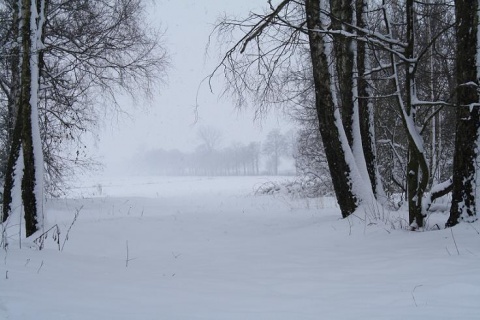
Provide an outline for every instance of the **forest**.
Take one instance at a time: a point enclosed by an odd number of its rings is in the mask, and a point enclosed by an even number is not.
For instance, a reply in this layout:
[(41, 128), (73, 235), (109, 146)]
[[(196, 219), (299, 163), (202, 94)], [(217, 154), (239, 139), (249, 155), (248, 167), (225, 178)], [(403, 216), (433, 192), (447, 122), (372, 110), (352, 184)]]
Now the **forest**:
[[(0, 319), (115, 319), (302, 320), (335, 319), (478, 319), (480, 288), (479, 256), (480, 223), (477, 213), (479, 204), (480, 100), (480, 1), (454, 0), (252, 0), (236, 1), (214, 0), (149, 1), (139, 0), (0, 0), (0, 181), (2, 185), (0, 221)], [(119, 147), (110, 155), (119, 161), (129, 160), (128, 168), (109, 176), (101, 173), (101, 161), (90, 153), (103, 122), (113, 122), (126, 114), (124, 97), (141, 104), (170, 89), (167, 84), (180, 87), (164, 105), (174, 113), (189, 109), (199, 124), (182, 127), (162, 108), (148, 114), (147, 104), (138, 110), (145, 117), (164, 116), (153, 124), (172, 131), (152, 138), (152, 130), (134, 125), (146, 137), (113, 135)], [(279, 125), (262, 137), (213, 113), (211, 123), (198, 114), (204, 89), (233, 111), (249, 110), (257, 120), (279, 112), (294, 124), (294, 129)], [(183, 74), (177, 70), (198, 53), (215, 62), (212, 67), (189, 66)], [(168, 139), (171, 147), (179, 136), (191, 145), (166, 148), (159, 143)], [(196, 41), (206, 26), (210, 29), (201, 49)], [(184, 85), (198, 73), (203, 73), (196, 88)], [(136, 154), (128, 154), (126, 138), (136, 143)], [(196, 139), (188, 140), (186, 131), (197, 131)], [(188, 104), (177, 101), (194, 91)], [(243, 134), (237, 143), (234, 130)], [(223, 91), (214, 90), (220, 82)]]
[[(411, 230), (421, 229), (436, 199), (451, 193), (451, 210), (446, 226), (454, 226), (460, 221), (476, 221), (478, 136), (479, 120), (477, 29), (476, 4), (468, 1), (357, 1), (284, 0), (268, 2), (263, 12), (251, 12), (245, 17), (224, 16), (218, 20), (211, 34), (224, 54), (209, 77), (221, 74), (228, 81), (225, 90), (240, 108), (250, 105), (260, 115), (274, 108), (280, 109), (295, 120), (299, 128), (293, 142), (297, 173), (313, 182), (319, 177), (322, 184), (329, 179), (344, 219), (352, 214), (363, 204), (374, 201), (393, 209), (392, 199), (400, 196), (407, 205)], [(13, 213), (12, 204), (19, 201), (23, 205), (27, 237), (42, 228), (44, 198), (62, 187), (63, 179), (79, 168), (89, 168), (95, 164), (83, 155), (82, 136), (94, 128), (103, 110), (119, 108), (115, 98), (116, 92), (149, 94), (153, 87), (164, 80), (168, 57), (160, 32), (145, 28), (140, 20), (146, 4), (139, 0), (105, 0), (93, 2), (82, 0), (1, 1), (0, 10), (2, 45), (0, 76), (1, 128), (1, 150), (0, 159), (4, 184), (2, 221), (6, 222)], [(229, 151), (229, 163), (221, 166), (213, 157), (215, 138), (204, 132), (204, 145), (196, 152), (205, 154), (178, 171), (182, 174), (259, 174), (260, 145), (238, 146)], [(277, 174), (279, 156), (287, 151), (266, 146), (263, 151), (270, 154), (270, 173)]]
[(451, 192), (452, 202), (448, 227), (461, 221), (476, 221), (476, 194), (477, 146), (479, 122), (478, 114), (477, 35), (476, 4), (466, 1), (330, 1), (284, 1), (274, 4), (271, 0), (268, 9), (239, 18), (224, 17), (214, 31), (225, 43), (225, 54), (214, 73), (223, 73), (229, 84), (227, 89), (240, 106), (251, 102), (259, 113), (273, 107), (283, 108), (296, 119), (300, 127), (299, 138), (300, 172), (323, 177), (322, 171), (329, 174), (343, 217), (348, 217), (363, 203), (369, 203), (373, 199), (386, 205), (393, 194), (402, 194), (408, 207), (411, 229), (421, 228), (434, 200)]

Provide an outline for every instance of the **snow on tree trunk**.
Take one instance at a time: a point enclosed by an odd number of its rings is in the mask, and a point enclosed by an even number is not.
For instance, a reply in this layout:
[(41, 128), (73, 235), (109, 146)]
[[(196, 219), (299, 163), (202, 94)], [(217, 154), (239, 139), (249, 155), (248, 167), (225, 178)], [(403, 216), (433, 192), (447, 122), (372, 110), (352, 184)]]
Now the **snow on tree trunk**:
[(43, 38), (42, 34), (45, 23), (46, 0), (39, 0), (35, 1), (31, 1), (31, 9), (32, 13), (30, 21), (31, 29), (32, 52), (30, 56), (31, 80), (31, 92), (30, 96), (31, 116), (31, 125), (34, 177), (35, 184), (34, 189), (34, 196), (36, 200), (36, 209), (37, 230), (41, 230), (44, 225), (43, 201), (44, 197), (44, 162), (41, 137), (40, 132), (40, 121), (38, 109), (39, 101), (38, 97), (39, 93), (40, 73), (40, 52), (44, 47), (42, 40)]
[(453, 180), (452, 203), (449, 219), (446, 224), (447, 228), (453, 226), (461, 220), (468, 221), (476, 221), (476, 185), (477, 167), (479, 131), (480, 127), (479, 100), (480, 52), (478, 47), (480, 35), (477, 24), (480, 18), (478, 13), (479, 5), (477, 1), (456, 0), (455, 5), (457, 30), (456, 34), (457, 40), (456, 74), (457, 80), (456, 132), (453, 168)]
[[(22, 0), (19, 4), (19, 14), (20, 18), (19, 38), (21, 38), (21, 60), (20, 95), (18, 102), (16, 122), (10, 149), (10, 153), (5, 186), (3, 220), (8, 219), (12, 212), (12, 201), (15, 197), (14, 187), (18, 187), (18, 182), (21, 178), (21, 194), (25, 224), (25, 233), (27, 237), (44, 227), (43, 208), (43, 156), (39, 122), (38, 105), (38, 97), (40, 70), (40, 52), (43, 48), (42, 35), (45, 23), (45, 0)], [(23, 164), (23, 172), (18, 172), (19, 164)]]
[(5, 239), (12, 239), (19, 238), (19, 243), (21, 247), (21, 240), (26, 236), (25, 223), (23, 212), (22, 200), (21, 187), (24, 167), (23, 156), (23, 152), (21, 147), (19, 147), (17, 160), (13, 169), (12, 177), (11, 198), (8, 218), (5, 225)]
[[(2, 221), (0, 222), (6, 222), (12, 212), (17, 206), (15, 200), (18, 195), (21, 199), (21, 189), (16, 190), (16, 187), (20, 188), (20, 182), (23, 176), (23, 152), (21, 152), (21, 136), (23, 124), (22, 113), (19, 111), (11, 141), (9, 156), (7, 164), (7, 169), (5, 177), (3, 200)], [(20, 167), (22, 168), (20, 171), (16, 170)]]
[[(355, 85), (354, 74), (355, 52), (354, 48), (355, 42), (351, 37), (344, 37), (342, 34), (333, 36), (332, 54), (334, 55), (335, 66), (330, 75), (338, 80), (338, 90), (333, 91), (339, 93), (333, 98), (337, 98), (346, 135), (350, 146), (354, 143), (355, 136), (354, 129), (355, 113), (354, 106), (355, 102), (354, 91)], [(343, 30), (352, 33), (352, 29), (348, 25), (353, 25), (353, 9), (351, 1), (345, 0), (330, 0), (330, 5), (331, 13), (335, 18), (330, 21), (332, 30)]]
[(23, 112), (22, 147), (24, 159), (24, 169), (22, 181), (22, 197), (24, 208), (25, 225), (27, 238), (38, 230), (43, 222), (39, 219), (38, 202), (42, 200), (37, 199), (36, 187), (35, 148), (33, 141), (34, 132), (33, 123), (36, 119), (32, 118), (37, 101), (38, 79), (38, 55), (36, 42), (37, 32), (36, 14), (37, 10), (36, 1), (28, 0), (23, 0), (22, 7), (24, 23), (22, 34), (23, 53), (22, 60), (22, 91), (21, 104)]
[(336, 90), (333, 80), (334, 69), (331, 59), (332, 49), (324, 34), (316, 31), (323, 31), (329, 23), (322, 12), (326, 2), (317, 0), (306, 0), (306, 8), (307, 24), (309, 31), (309, 41), (315, 90), (315, 100), (319, 123), (319, 127), (322, 138), (335, 192), (343, 217), (347, 217), (355, 211), (362, 201), (370, 201), (374, 199), (371, 189), (364, 187), (370, 185), (364, 183), (358, 169), (344, 128), (336, 99)]
[[(371, 95), (370, 85), (368, 76), (366, 76), (366, 72), (370, 71), (370, 63), (367, 51), (367, 44), (361, 41), (356, 43), (356, 68), (358, 72), (357, 89), (357, 100), (358, 112), (360, 136), (361, 137), (362, 157), (365, 161), (365, 168), (368, 174), (364, 181), (370, 181), (375, 198), (383, 204), (387, 199), (378, 169), (375, 140), (374, 115), (374, 108), (372, 102), (368, 99)], [(367, 18), (365, 12), (367, 12), (367, 4), (365, 0), (356, 0), (355, 6), (356, 14), (356, 25), (360, 28), (365, 29)]]
[[(429, 177), (428, 165), (424, 157), (424, 143), (415, 124), (416, 118), (416, 108), (415, 101), (417, 100), (415, 72), (416, 66), (414, 62), (406, 63), (406, 82), (405, 84), (407, 93), (406, 106), (402, 111), (402, 115), (407, 131), (409, 146), (409, 155), (407, 167), (407, 196), (409, 211), (409, 223), (414, 228), (423, 228), (423, 223), (422, 200), (428, 183)], [(414, 0), (407, 0), (406, 4), (407, 42), (407, 46), (405, 50), (405, 55), (407, 59), (414, 60), (415, 32), (415, 21)]]
[[(3, 198), (2, 217), (1, 222), (5, 224), (13, 207), (12, 203), (13, 193), (13, 189), (15, 178), (15, 170), (19, 155), (21, 140), (22, 122), (21, 117), (22, 113), (19, 109), (21, 106), (20, 102), (21, 60), (21, 54), (20, 43), (15, 43), (12, 49), (12, 81), (11, 88), (12, 92), (9, 104), (8, 122), (9, 146), (7, 165), (5, 175)], [(19, 7), (20, 1), (12, 1), (13, 21), (12, 33), (15, 39), (18, 39), (22, 29), (23, 21)]]
[[(425, 157), (424, 143), (420, 132), (415, 123), (417, 98), (415, 78), (416, 66), (417, 60), (414, 55), (414, 48), (415, 42), (414, 31), (415, 21), (414, 0), (406, 0), (406, 13), (407, 39), (404, 56), (407, 60), (405, 63), (406, 70), (405, 71), (405, 103), (402, 93), (395, 55), (392, 52), (390, 56), (392, 72), (392, 77), (400, 116), (407, 135), (408, 143), (409, 157), (407, 167), (407, 197), (409, 212), (409, 222), (413, 229), (423, 228), (424, 213), (422, 203), (429, 179), (429, 170), (427, 161)], [(386, 11), (384, 2), (384, 7), (382, 8), (387, 34), (392, 37), (390, 18)], [(393, 50), (391, 44), (389, 49)]]
[[(348, 142), (354, 157), (355, 162), (361, 176), (366, 183), (370, 178), (368, 173), (366, 161), (363, 148), (362, 137), (362, 132), (358, 87), (359, 81), (357, 76), (358, 72), (357, 62), (358, 54), (357, 52), (358, 48), (356, 41), (351, 37), (346, 37), (342, 35), (338, 35), (334, 37), (333, 48), (333, 52), (335, 59), (336, 70), (332, 68), (330, 73), (333, 78), (338, 78), (338, 90), (334, 87), (332, 87), (335, 102), (335, 97), (339, 97), (337, 103), (341, 112), (343, 125)], [(339, 0), (330, 0), (332, 15), (337, 18), (331, 21), (331, 25), (334, 30), (344, 30), (350, 33), (355, 33), (349, 25), (356, 25), (356, 18), (351, 1)]]

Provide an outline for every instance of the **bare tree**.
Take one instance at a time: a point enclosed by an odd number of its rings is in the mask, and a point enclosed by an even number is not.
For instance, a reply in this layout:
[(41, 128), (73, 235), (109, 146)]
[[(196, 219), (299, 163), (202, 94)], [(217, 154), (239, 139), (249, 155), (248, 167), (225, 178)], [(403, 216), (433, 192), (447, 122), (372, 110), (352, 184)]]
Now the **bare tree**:
[(285, 136), (281, 133), (279, 129), (275, 129), (269, 132), (263, 145), (263, 152), (268, 156), (270, 163), (271, 161), (272, 172), (274, 175), (278, 175), (278, 170), (280, 162), (281, 157), (288, 154), (289, 149), (287, 140)]
[[(18, 1), (6, 0), (1, 2), (9, 28), (0, 29), (5, 34), (9, 54), (1, 57), (0, 87), (2, 96), (7, 97), (4, 107), (6, 137), (2, 137), (10, 154), (6, 167), (3, 221), (10, 215), (14, 172), (21, 154), (25, 159), (25, 177), (35, 176), (35, 184), (39, 189), (44, 176), (27, 168), (33, 160), (42, 162), (36, 164), (36, 168), (46, 168), (45, 176), (50, 186), (60, 183), (67, 170), (82, 163), (82, 135), (96, 124), (100, 114), (107, 109), (98, 107), (103, 105), (118, 106), (114, 96), (118, 92), (134, 93), (141, 89), (147, 95), (151, 93), (154, 84), (162, 78), (166, 64), (166, 54), (160, 43), (161, 34), (146, 27), (142, 19), (145, 12), (144, 2), (140, 0), (101, 0), (97, 1), (75, 0), (25, 0), (20, 9)], [(28, 12), (22, 12), (31, 5), (36, 25), (30, 28), (39, 34), (35, 47), (27, 51), (27, 45), (16, 48), (17, 34), (26, 40), (22, 28), (26, 26)], [(30, 106), (26, 106), (24, 75), (30, 72), (36, 79), (30, 88), (35, 88), (36, 100), (30, 99)], [(31, 65), (36, 67), (27, 71), (25, 62), (20, 63), (22, 70), (21, 84), (15, 77), (17, 66), (15, 60), (36, 59)], [(79, 146), (72, 158), (65, 157), (65, 151), (71, 144)], [(41, 151), (32, 152), (30, 145), (40, 146)], [(33, 133), (24, 133), (32, 122)], [(33, 112), (30, 120), (29, 107)], [(27, 215), (27, 206), (24, 199), (25, 210)], [(30, 134), (35, 140), (29, 140)], [(28, 190), (25, 184), (22, 190)], [(40, 160), (42, 153), (44, 161)]]
[(15, 124), (9, 158), (4, 193), (4, 204), (2, 221), (5, 222), (12, 211), (11, 205), (13, 198), (17, 196), (21, 180), (21, 197), (24, 208), (25, 230), (27, 237), (43, 228), (43, 155), (40, 135), (38, 106), (41, 65), (41, 50), (43, 50), (43, 35), (45, 22), (46, 0), (23, 0), (20, 6), (13, 7), (18, 11), (19, 23), (18, 36), (21, 40), (20, 49), (22, 53), (20, 61), (20, 96), (15, 102)]
[[(345, 100), (342, 113), (337, 113), (342, 103), (337, 104), (337, 98), (346, 95), (351, 97), (348, 101), (353, 101), (352, 65), (343, 71), (342, 64), (353, 64), (352, 56), (343, 62), (339, 60), (337, 71), (329, 69), (336, 60), (331, 60), (330, 51), (326, 54), (326, 47), (332, 48), (331, 43), (332, 32), (325, 27), (331, 23), (335, 24), (342, 19), (330, 19), (331, 15), (326, 6), (321, 8), (319, 1), (282, 1), (276, 6), (269, 2), (270, 7), (263, 16), (253, 14), (243, 21), (225, 21), (219, 25), (218, 29), (223, 31), (238, 26), (245, 27), (245, 35), (228, 51), (220, 66), (224, 68), (227, 78), (231, 79), (232, 87), (240, 103), (244, 103), (244, 92), (252, 94), (259, 111), (266, 110), (261, 107), (273, 103), (291, 105), (302, 93), (296, 85), (296, 81), (284, 81), (294, 78), (290, 76), (297, 66), (304, 67), (312, 66), (313, 72), (313, 81), (316, 97), (316, 107), (320, 130), (337, 198), (344, 218), (354, 212), (361, 200), (370, 201), (374, 198), (373, 192), (367, 192), (361, 182), (362, 177), (348, 141), (348, 135), (353, 136), (352, 132), (346, 134), (344, 123), (351, 123), (352, 106)], [(338, 50), (344, 50), (352, 40), (342, 37), (344, 32), (348, 32), (349, 26), (341, 23), (341, 30), (334, 37), (338, 39), (346, 39)], [(348, 5), (333, 1), (331, 5), (348, 16)], [(303, 64), (298, 57), (310, 56), (310, 64)], [(335, 85), (340, 76), (345, 80), (338, 91)], [(249, 47), (252, 51), (247, 55), (241, 56)], [(346, 124), (349, 132), (354, 126)], [(255, 41), (255, 46), (248, 46)], [(342, 124), (342, 114), (345, 118)], [(323, 21), (318, 20), (323, 16)], [(354, 17), (350, 14), (350, 20)]]
[(203, 145), (208, 152), (212, 152), (218, 148), (221, 141), (222, 135), (220, 131), (214, 127), (210, 126), (202, 126), (198, 131), (198, 136)]
[(261, 152), (260, 143), (258, 142), (250, 142), (247, 147), (247, 151), (250, 167), (250, 172), (254, 175), (258, 175), (260, 172), (260, 156)]
[[(402, 136), (409, 157), (408, 161), (403, 161), (403, 154), (396, 152), (396, 158), (408, 175), (397, 175), (394, 179), (399, 187), (407, 191), (412, 227), (422, 227), (425, 214), (424, 197), (429, 198), (437, 192), (426, 193), (430, 182), (430, 166), (423, 137), (431, 121), (443, 106), (451, 105), (445, 97), (425, 96), (423, 87), (418, 85), (422, 69), (429, 54), (433, 53), (441, 59), (451, 53), (432, 49), (441, 42), (451, 26), (448, 15), (437, 15), (430, 20), (428, 37), (419, 42), (415, 38), (419, 33), (415, 25), (419, 22), (419, 7), (450, 8), (448, 3), (421, 3), (407, 0), (404, 7), (391, 0), (380, 3), (368, 3), (363, 1), (321, 0), (307, 1), (282, 1), (275, 5), (269, 2), (270, 8), (263, 14), (253, 14), (243, 20), (224, 20), (217, 29), (224, 30), (237, 27), (245, 34), (227, 53), (221, 64), (241, 104), (245, 101), (245, 92), (252, 94), (257, 105), (279, 104), (292, 105), (301, 101), (305, 91), (298, 90), (299, 86), (288, 86), (299, 82), (289, 82), (302, 68), (301, 58), (305, 49), (309, 53), (313, 75), (313, 86), (304, 86), (314, 89), (317, 118), (325, 152), (337, 198), (344, 217), (352, 213), (360, 203), (381, 197), (383, 192), (376, 156), (372, 102), (387, 98), (395, 107), (395, 113), (401, 125)], [(371, 186), (371, 190), (363, 190), (366, 183)], [(251, 48), (246, 58), (240, 55)], [(378, 90), (384, 83), (388, 83), (384, 90)], [(387, 144), (396, 148), (395, 142)], [(282, 83), (279, 91), (276, 83)], [(407, 179), (404, 187), (403, 177)]]
[[(84, 157), (83, 134), (94, 128), (101, 115), (112, 109), (103, 106), (118, 108), (116, 93), (126, 93), (135, 98), (141, 96), (137, 93), (143, 90), (143, 96), (149, 96), (157, 84), (162, 80), (167, 62), (166, 52), (161, 44), (161, 33), (145, 25), (144, 17), (146, 10), (145, 0), (101, 0), (97, 1), (75, 0), (48, 0), (44, 37), (44, 49), (41, 55), (41, 64), (39, 104), (40, 124), (46, 167), (46, 175), (48, 186), (59, 187), (64, 176), (79, 167), (88, 166), (93, 162)], [(1, 93), (12, 99), (18, 86), (14, 80), (16, 65), (14, 58), (19, 55), (14, 53), (0, 57), (2, 69), (0, 75)], [(17, 2), (13, 0), (2, 0), (3, 8), (8, 18), (5, 36), (7, 47), (14, 49), (15, 38), (10, 31), (16, 25), (13, 7)], [(6, 133), (13, 132), (13, 123), (6, 121)], [(5, 119), (14, 119), (4, 111)], [(73, 150), (69, 155), (64, 151), (68, 149)], [(9, 136), (4, 139), (8, 147)], [(7, 111), (10, 107), (1, 109)]]
[[(314, 83), (315, 87), (315, 103), (318, 116), (320, 131), (335, 192), (343, 217), (347, 217), (355, 211), (361, 202), (373, 200), (373, 191), (365, 189), (364, 182), (349, 144), (348, 136), (342, 123), (336, 98), (337, 90), (334, 84), (334, 71), (331, 67), (332, 49), (329, 36), (326, 28), (330, 25), (327, 6), (324, 1), (306, 0), (306, 12)], [(339, 94), (352, 94), (349, 92), (343, 92), (347, 89), (339, 89)], [(372, 185), (368, 182), (367, 186)]]

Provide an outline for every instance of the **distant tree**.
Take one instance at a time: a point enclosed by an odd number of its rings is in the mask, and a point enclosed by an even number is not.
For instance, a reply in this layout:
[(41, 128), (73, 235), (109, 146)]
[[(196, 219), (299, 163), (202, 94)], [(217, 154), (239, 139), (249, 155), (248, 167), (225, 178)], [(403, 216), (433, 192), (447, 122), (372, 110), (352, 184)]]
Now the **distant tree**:
[(288, 154), (289, 149), (288, 142), (285, 136), (281, 133), (279, 129), (275, 129), (269, 132), (263, 145), (263, 151), (268, 157), (272, 168), (272, 172), (274, 175), (278, 175), (278, 169), (280, 162), (280, 158)]
[(247, 167), (248, 155), (246, 147), (241, 143), (239, 142), (234, 142), (231, 146), (231, 153), (233, 161), (232, 165), (233, 165), (235, 175), (246, 175), (247, 171)]
[(218, 164), (219, 158), (217, 155), (222, 136), (221, 132), (212, 126), (202, 126), (198, 131), (198, 137), (201, 143), (196, 149), (194, 158), (197, 162), (196, 165), (198, 169), (204, 171), (204, 174), (211, 175), (217, 174)]
[(212, 152), (218, 148), (220, 144), (222, 136), (221, 132), (219, 130), (212, 126), (202, 126), (198, 131), (198, 137), (202, 143), (207, 152)]
[(261, 147), (260, 143), (256, 142), (250, 142), (247, 147), (248, 157), (250, 164), (250, 169), (252, 174), (257, 176), (260, 172), (260, 161)]

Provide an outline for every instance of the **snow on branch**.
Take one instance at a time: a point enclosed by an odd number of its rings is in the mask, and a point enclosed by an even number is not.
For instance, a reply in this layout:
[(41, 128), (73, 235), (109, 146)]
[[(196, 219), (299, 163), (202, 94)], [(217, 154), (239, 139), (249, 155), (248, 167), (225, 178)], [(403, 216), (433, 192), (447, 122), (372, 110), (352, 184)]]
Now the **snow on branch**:
[(424, 213), (428, 212), (434, 200), (446, 195), (452, 191), (453, 187), (453, 177), (450, 177), (449, 179), (441, 183), (435, 185), (431, 187), (430, 193), (429, 193), (425, 196), (424, 207)]
[(389, 38), (380, 39), (375, 37), (371, 37), (367, 35), (363, 36), (359, 36), (358, 34), (349, 32), (344, 30), (315, 29), (312, 31), (316, 32), (331, 35), (340, 35), (346, 37), (355, 39), (355, 40), (371, 44), (377, 47), (393, 54), (403, 61), (409, 63), (416, 64), (419, 60), (416, 58), (407, 58), (403, 53), (406, 51), (401, 47), (395, 47), (396, 44), (384, 40)]

